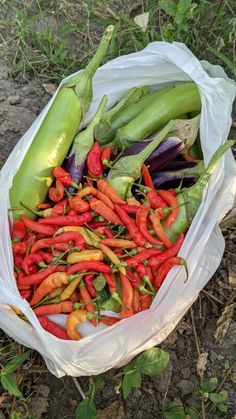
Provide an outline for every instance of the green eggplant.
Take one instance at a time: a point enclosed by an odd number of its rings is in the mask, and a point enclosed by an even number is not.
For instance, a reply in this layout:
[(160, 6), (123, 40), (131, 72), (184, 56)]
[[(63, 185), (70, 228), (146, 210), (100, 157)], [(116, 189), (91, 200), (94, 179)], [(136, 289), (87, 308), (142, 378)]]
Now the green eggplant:
[[(39, 204), (43, 202), (53, 181), (53, 177), (52, 172), (55, 167), (61, 165), (69, 149), (82, 120), (90, 105), (92, 98), (92, 78), (104, 56), (112, 36), (114, 27), (110, 25), (106, 30), (97, 51), (90, 62), (84, 70), (68, 79), (61, 87), (34, 138), (22, 162), (18, 171), (14, 177), (12, 186), (10, 190), (10, 204), (13, 209), (20, 208), (21, 202), (35, 211)], [(14, 218), (17, 219), (24, 213), (31, 218), (36, 218), (34, 214), (23, 208), (19, 211), (14, 211)]]

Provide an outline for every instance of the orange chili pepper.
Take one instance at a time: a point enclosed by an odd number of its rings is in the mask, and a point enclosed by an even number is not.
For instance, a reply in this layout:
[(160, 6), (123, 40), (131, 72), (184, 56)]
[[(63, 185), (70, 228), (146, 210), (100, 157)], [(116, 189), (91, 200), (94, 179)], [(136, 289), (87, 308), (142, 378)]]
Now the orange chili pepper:
[(114, 224), (119, 224), (121, 225), (122, 223), (120, 219), (116, 213), (103, 202), (102, 201), (95, 198), (92, 198), (89, 202), (91, 209), (100, 215), (105, 219), (110, 222)]
[(151, 214), (150, 213), (149, 217), (152, 223), (155, 233), (163, 243), (164, 244), (166, 248), (168, 248), (172, 247), (173, 244), (168, 237), (165, 232), (161, 224), (159, 216), (155, 212)]
[(97, 186), (100, 191), (106, 195), (116, 204), (126, 204), (126, 202), (120, 198), (120, 197), (116, 192), (112, 186), (110, 186), (108, 182), (103, 179), (98, 179), (97, 182)]
[(176, 197), (170, 192), (166, 190), (159, 190), (158, 192), (161, 197), (166, 201), (169, 206), (170, 207), (174, 207), (168, 216), (166, 223), (166, 228), (169, 228), (176, 219), (179, 213), (179, 203)]
[(49, 193), (48, 195), (50, 200), (54, 202), (58, 202), (61, 201), (64, 195), (64, 187), (62, 183), (58, 180), (56, 180), (56, 187), (52, 187), (49, 189)]
[(133, 288), (131, 285), (129, 280), (125, 274), (124, 276), (121, 272), (120, 275), (122, 291), (122, 301), (125, 307), (124, 309), (122, 306), (121, 313), (121, 317), (124, 318), (132, 316), (134, 314), (133, 307)]
[(147, 166), (144, 164), (142, 164), (142, 169), (143, 181), (145, 186), (154, 190), (155, 189), (153, 184), (152, 179)]

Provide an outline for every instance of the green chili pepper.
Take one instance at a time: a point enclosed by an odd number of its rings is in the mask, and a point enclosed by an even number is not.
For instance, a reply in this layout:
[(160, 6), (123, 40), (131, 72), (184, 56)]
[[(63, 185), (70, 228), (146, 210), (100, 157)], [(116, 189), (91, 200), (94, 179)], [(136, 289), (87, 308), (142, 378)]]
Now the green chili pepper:
[[(114, 106), (105, 113), (99, 123), (95, 129), (95, 138), (101, 145), (105, 145), (114, 138), (116, 130), (120, 127), (120, 121), (119, 114), (124, 115), (123, 114), (127, 115), (127, 111), (132, 104), (137, 105), (137, 101), (142, 97), (147, 97), (150, 89), (146, 86), (142, 87), (137, 87), (130, 89), (120, 101)], [(128, 122), (128, 120), (125, 120), (124, 124)]]
[[(12, 207), (19, 207), (20, 200), (33, 209), (37, 209), (37, 205), (43, 202), (52, 183), (53, 179), (52, 171), (56, 166), (60, 166), (64, 159), (68, 151), (74, 137), (78, 129), (82, 118), (89, 106), (92, 98), (92, 78), (103, 58), (109, 44), (114, 28), (113, 26), (109, 26), (106, 30), (96, 53), (86, 68), (76, 75), (72, 77), (62, 85), (32, 142), (28, 150), (18, 171), (13, 179), (13, 184), (10, 190), (10, 201)], [(29, 217), (34, 218), (34, 214), (22, 209), (22, 213), (26, 213)], [(17, 211), (15, 218), (20, 218), (21, 213)]]
[(115, 139), (109, 145), (113, 146), (114, 145), (127, 148), (132, 146), (136, 142), (145, 138), (167, 123), (169, 120), (174, 119), (186, 112), (197, 111), (199, 112), (201, 108), (201, 99), (197, 88), (194, 83), (184, 83), (186, 84), (179, 85), (159, 96), (158, 96), (137, 115), (125, 125), (117, 130)]
[(179, 203), (179, 212), (177, 217), (169, 229), (165, 229), (166, 233), (172, 242), (175, 242), (181, 233), (184, 233), (190, 225), (202, 201), (202, 197), (204, 189), (208, 182), (211, 175), (214, 171), (218, 162), (227, 150), (231, 148), (235, 141), (229, 140), (222, 145), (217, 149), (207, 167), (196, 183), (192, 187), (188, 188), (184, 188), (176, 197)]

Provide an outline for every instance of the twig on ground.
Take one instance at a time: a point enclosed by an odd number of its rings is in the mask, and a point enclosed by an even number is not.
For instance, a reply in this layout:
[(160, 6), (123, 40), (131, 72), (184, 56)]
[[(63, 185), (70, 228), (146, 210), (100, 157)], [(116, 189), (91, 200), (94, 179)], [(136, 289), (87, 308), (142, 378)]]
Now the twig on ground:
[(190, 310), (192, 325), (193, 332), (194, 336), (196, 349), (197, 351), (198, 357), (200, 356), (200, 352), (199, 341), (196, 330), (193, 314), (193, 310), (191, 306)]
[(85, 394), (83, 390), (76, 377), (72, 377), (73, 380), (75, 385), (83, 400), (87, 399), (86, 398)]
[[(195, 341), (196, 351), (197, 349), (198, 358), (198, 360), (201, 354), (200, 352), (199, 339), (197, 335), (194, 319), (192, 306), (190, 309), (191, 320), (192, 322), (192, 327)], [(206, 419), (205, 408), (205, 404), (203, 399), (201, 399), (202, 417), (202, 419)], [(203, 378), (203, 376), (201, 376), (200, 379), (201, 384), (202, 384)]]
[(165, 403), (169, 389), (169, 388), (171, 381), (172, 375), (172, 371), (171, 369), (170, 374), (168, 380), (166, 389), (163, 400), (163, 413), (165, 410)]
[(203, 293), (211, 299), (216, 301), (217, 302), (222, 305), (226, 304), (219, 299), (209, 292), (203, 289), (202, 292)]

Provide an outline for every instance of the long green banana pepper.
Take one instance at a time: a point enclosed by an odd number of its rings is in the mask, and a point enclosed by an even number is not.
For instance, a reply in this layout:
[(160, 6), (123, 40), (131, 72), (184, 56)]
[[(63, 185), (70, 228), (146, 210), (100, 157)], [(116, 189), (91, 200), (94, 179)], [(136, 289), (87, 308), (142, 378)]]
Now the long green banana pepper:
[[(80, 124), (82, 118), (89, 107), (92, 97), (92, 77), (100, 64), (104, 56), (112, 36), (114, 26), (109, 26), (106, 30), (96, 53), (86, 68), (77, 75), (73, 76), (66, 82), (61, 87), (28, 150), (18, 171), (13, 179), (13, 184), (10, 190), (10, 199), (11, 207), (19, 208), (21, 201), (30, 207), (35, 210), (39, 204), (45, 200), (48, 190), (52, 184), (53, 178), (52, 172), (55, 167), (61, 165), (67, 153)], [(22, 208), (22, 211), (14, 212), (14, 218), (19, 218), (23, 212), (33, 219), (33, 214)]]

